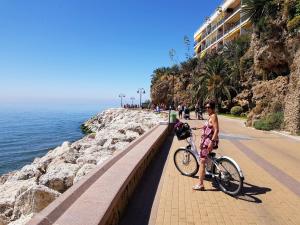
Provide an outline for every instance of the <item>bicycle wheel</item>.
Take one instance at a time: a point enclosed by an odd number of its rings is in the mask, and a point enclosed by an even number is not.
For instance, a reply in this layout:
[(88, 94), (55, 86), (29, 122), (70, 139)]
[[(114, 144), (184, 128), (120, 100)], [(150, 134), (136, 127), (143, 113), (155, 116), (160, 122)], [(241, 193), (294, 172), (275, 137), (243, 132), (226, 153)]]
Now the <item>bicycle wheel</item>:
[(215, 164), (212, 170), (214, 175), (214, 179), (222, 191), (230, 195), (234, 196), (238, 195), (241, 191), (243, 186), (243, 180), (237, 168), (234, 164), (233, 162), (228, 159), (224, 158), (222, 158), (218, 160), (218, 166), (217, 168)]
[(174, 162), (176, 167), (180, 173), (186, 176), (194, 176), (198, 172), (199, 166), (198, 162), (196, 158), (189, 149), (179, 148), (181, 149), (176, 150), (174, 154)]

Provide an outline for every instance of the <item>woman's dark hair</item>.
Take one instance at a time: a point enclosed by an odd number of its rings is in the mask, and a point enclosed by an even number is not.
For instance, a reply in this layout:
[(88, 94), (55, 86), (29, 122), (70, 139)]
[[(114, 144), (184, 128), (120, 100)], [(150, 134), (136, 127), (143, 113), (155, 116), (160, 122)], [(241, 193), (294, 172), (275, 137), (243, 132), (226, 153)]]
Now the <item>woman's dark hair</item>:
[(210, 108), (214, 110), (216, 106), (215, 101), (211, 100), (209, 100), (205, 103), (205, 107), (207, 105), (209, 105)]

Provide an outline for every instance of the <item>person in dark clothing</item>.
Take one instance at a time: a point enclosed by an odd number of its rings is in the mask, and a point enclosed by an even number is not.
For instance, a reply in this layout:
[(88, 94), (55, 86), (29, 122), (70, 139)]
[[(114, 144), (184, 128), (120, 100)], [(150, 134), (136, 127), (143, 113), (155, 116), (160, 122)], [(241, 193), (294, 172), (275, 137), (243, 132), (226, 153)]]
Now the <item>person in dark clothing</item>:
[(184, 119), (190, 119), (190, 111), (188, 107), (185, 107), (184, 110)]

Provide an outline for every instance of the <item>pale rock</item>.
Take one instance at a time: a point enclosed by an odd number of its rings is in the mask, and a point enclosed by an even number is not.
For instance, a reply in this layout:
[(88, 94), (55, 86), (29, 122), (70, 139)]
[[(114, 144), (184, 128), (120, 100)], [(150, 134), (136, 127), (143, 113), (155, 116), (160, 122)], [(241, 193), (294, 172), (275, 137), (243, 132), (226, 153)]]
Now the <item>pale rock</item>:
[[(62, 145), (52, 150), (51, 150), (43, 157), (35, 160), (34, 163), (35, 164), (37, 165), (38, 170), (42, 172), (43, 173), (45, 173), (49, 164), (54, 160), (58, 161), (56, 162), (65, 161), (63, 155), (65, 155), (66, 156), (68, 152), (73, 153), (71, 152), (76, 150), (74, 149), (72, 149), (71, 146), (70, 142), (64, 142)], [(69, 160), (71, 160), (70, 158)]]
[(75, 183), (77, 182), (90, 172), (92, 170), (96, 167), (96, 165), (87, 163), (88, 164), (85, 164), (80, 168), (76, 174), (76, 175), (73, 182)]
[(7, 225), (9, 223), (9, 219), (7, 217), (3, 216), (0, 214), (0, 225)]
[(97, 158), (94, 157), (96, 156), (92, 154), (90, 155), (84, 155), (78, 158), (76, 162), (78, 165), (89, 164), (97, 164)]
[(35, 184), (34, 178), (29, 180), (26, 180), (8, 181), (4, 184), (0, 186), (0, 217), (5, 221), (9, 221), (11, 216), (12, 216), (14, 205), (17, 197), (24, 192), (29, 188)]
[(134, 124), (132, 123), (128, 125), (127, 130), (135, 132), (139, 134), (140, 135), (142, 135), (145, 131), (140, 125)]
[(42, 184), (50, 188), (60, 192), (62, 193), (70, 187), (72, 186), (73, 182), (73, 180), (80, 166), (75, 164), (65, 163), (61, 163), (59, 164), (50, 164), (47, 169), (47, 173), (41, 176), (39, 182), (40, 180), (40, 184)]
[[(9, 223), (8, 225), (24, 225), (30, 221), (33, 216), (33, 214), (29, 214), (27, 215), (23, 215), (18, 219)], [(1, 222), (0, 224), (1, 225)]]
[(18, 171), (13, 175), (7, 179), (8, 181), (17, 180), (27, 180), (33, 178), (35, 178), (37, 180), (42, 174), (38, 168), (37, 165), (33, 164), (29, 164), (31, 165), (26, 165), (19, 171)]
[(47, 187), (43, 185), (34, 185), (28, 189), (17, 197), (14, 207), (13, 215), (12, 219), (15, 220), (21, 217), (21, 215), (26, 216), (28, 215), (37, 213), (44, 209), (47, 206), (58, 197), (60, 196), (60, 193)]
[(108, 138), (108, 139), (102, 147), (110, 150), (112, 146), (113, 139), (112, 138)]
[(126, 140), (129, 142), (131, 142), (140, 136), (138, 133), (130, 130), (127, 130), (126, 133)]
[(17, 171), (14, 171), (10, 172), (6, 174), (0, 176), (0, 185), (4, 184), (5, 182), (13, 176), (15, 175), (15, 173), (19, 172)]
[(96, 137), (97, 143), (96, 144), (100, 146), (102, 146), (106, 143), (107, 139), (108, 138), (101, 138), (97, 139), (97, 135)]
[(128, 142), (119, 142), (111, 146), (111, 149), (115, 151), (119, 151), (125, 149), (125, 148), (128, 144)]
[(96, 145), (96, 146), (91, 147), (87, 149), (83, 152), (84, 155), (89, 154), (90, 154), (101, 151), (102, 149), (102, 147), (100, 147)]

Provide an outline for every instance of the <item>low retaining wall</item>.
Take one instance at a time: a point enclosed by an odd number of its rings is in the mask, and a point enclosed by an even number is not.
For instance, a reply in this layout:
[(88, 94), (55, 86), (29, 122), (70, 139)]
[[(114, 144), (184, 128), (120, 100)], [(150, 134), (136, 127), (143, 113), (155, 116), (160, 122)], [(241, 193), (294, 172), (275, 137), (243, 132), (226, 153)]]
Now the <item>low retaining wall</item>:
[(125, 208), (136, 186), (153, 157), (161, 147), (170, 131), (170, 126), (161, 124), (155, 127), (130, 144), (126, 149), (113, 156), (110, 160), (98, 167), (80, 181), (74, 185), (61, 196), (33, 218), (27, 225), (48, 225), (52, 224), (61, 225), (92, 225), (117, 224), (121, 215)]

